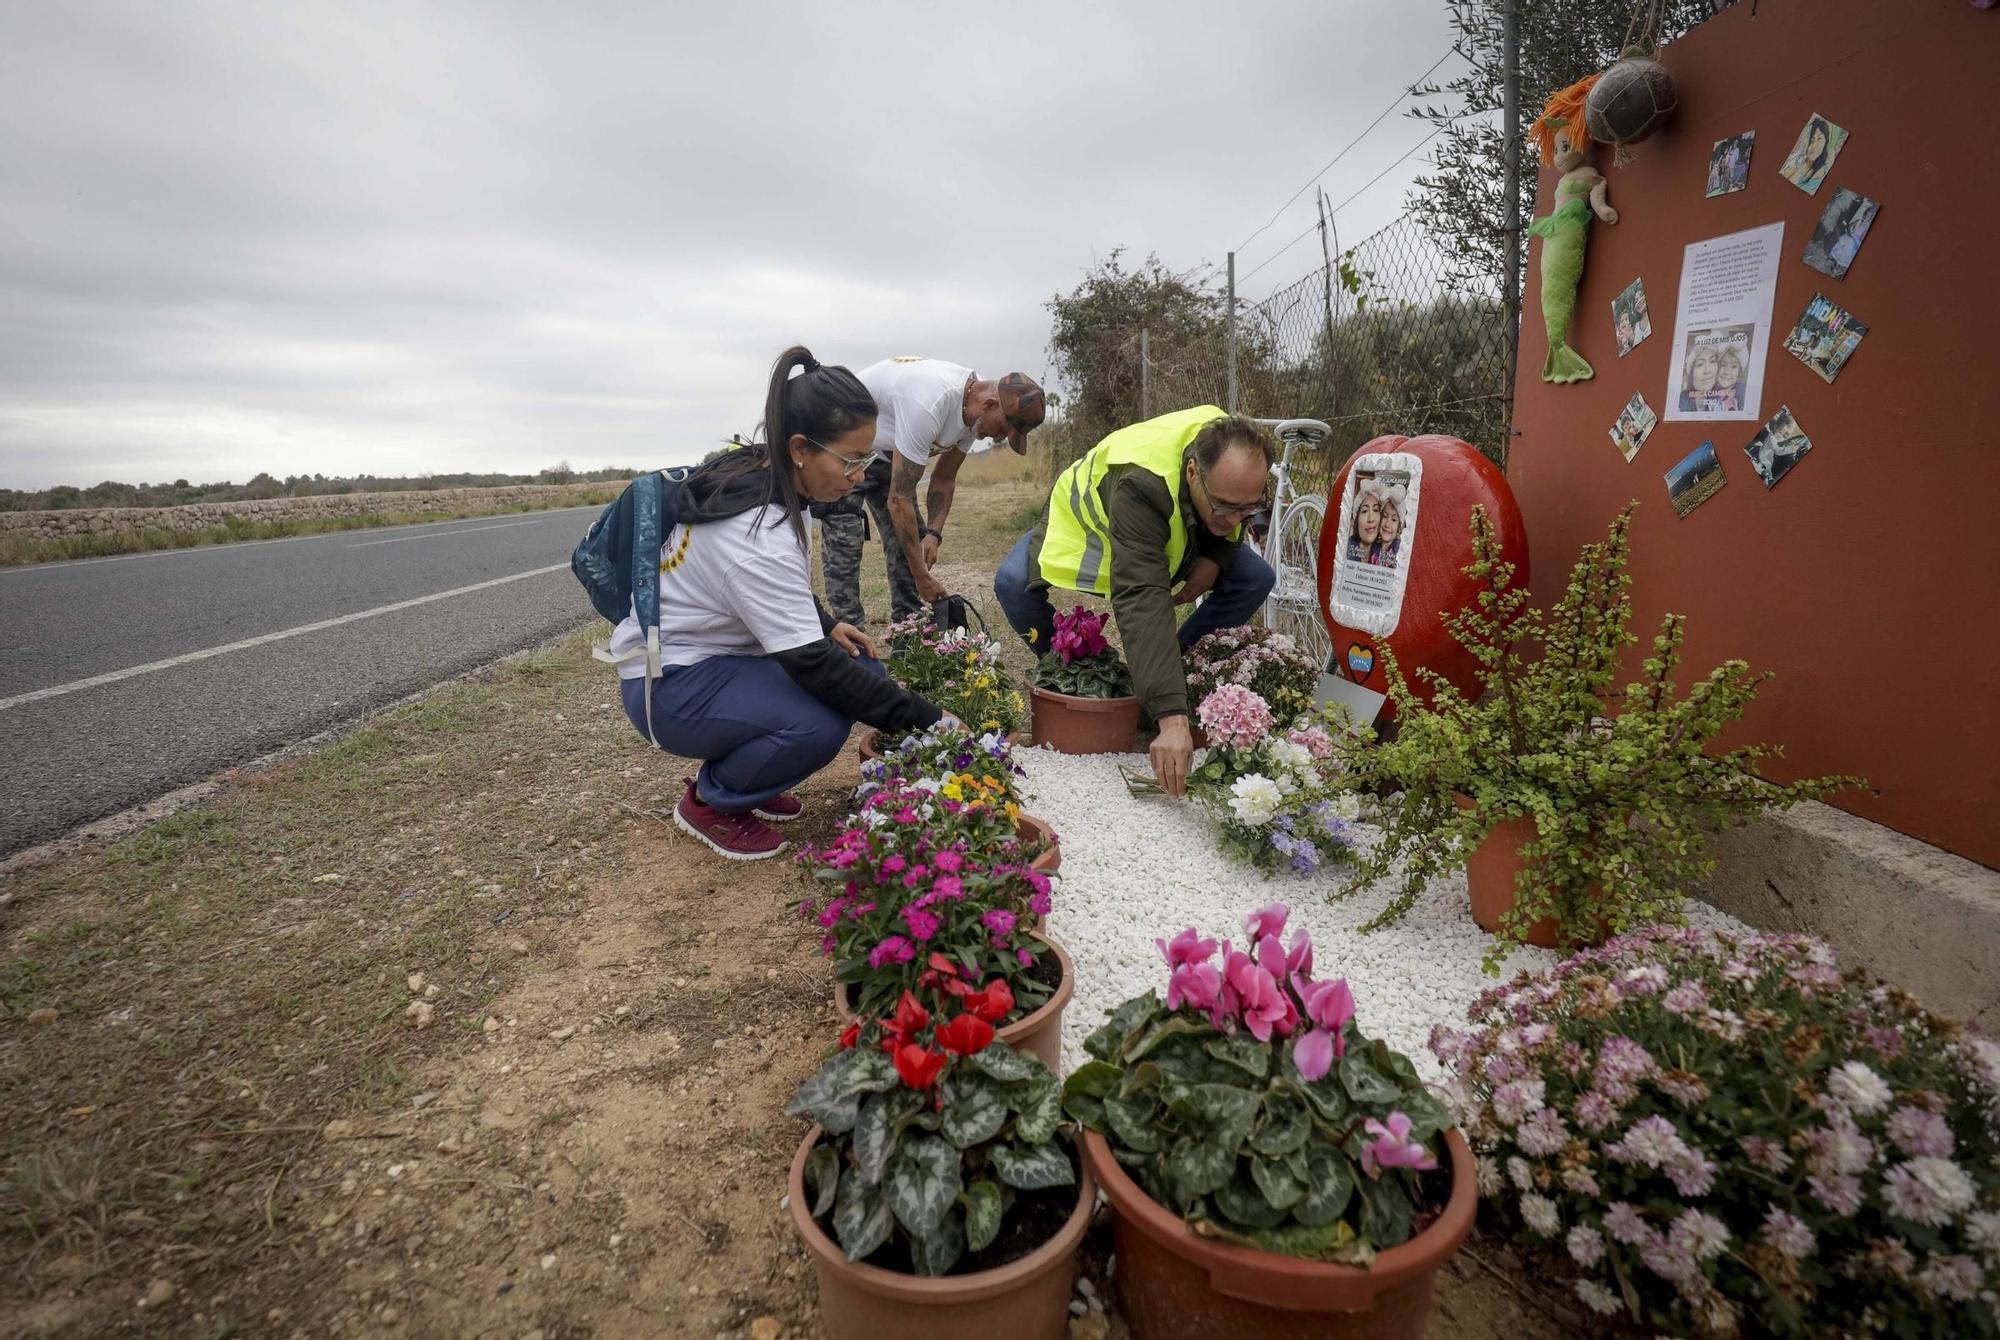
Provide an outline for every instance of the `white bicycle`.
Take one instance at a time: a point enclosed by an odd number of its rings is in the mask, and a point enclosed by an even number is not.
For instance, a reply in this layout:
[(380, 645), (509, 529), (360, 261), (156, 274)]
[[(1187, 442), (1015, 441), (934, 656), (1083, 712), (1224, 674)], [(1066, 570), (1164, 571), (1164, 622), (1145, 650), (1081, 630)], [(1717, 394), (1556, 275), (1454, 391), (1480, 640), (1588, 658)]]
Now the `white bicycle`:
[(1326, 510), (1326, 498), (1319, 494), (1294, 492), (1291, 475), (1293, 451), (1310, 452), (1324, 447), (1333, 432), (1327, 423), (1312, 419), (1262, 420), (1271, 427), (1283, 446), (1273, 472), (1273, 494), (1261, 551), (1277, 577), (1263, 610), (1265, 625), (1288, 635), (1323, 668), (1334, 650), (1320, 607), (1317, 589), (1317, 552)]

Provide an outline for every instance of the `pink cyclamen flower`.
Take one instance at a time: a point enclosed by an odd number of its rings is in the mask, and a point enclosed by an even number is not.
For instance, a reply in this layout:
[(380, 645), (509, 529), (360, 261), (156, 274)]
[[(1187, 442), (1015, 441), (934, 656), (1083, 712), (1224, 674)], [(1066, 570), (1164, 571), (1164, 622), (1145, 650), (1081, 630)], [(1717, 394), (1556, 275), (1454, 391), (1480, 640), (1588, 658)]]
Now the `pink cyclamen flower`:
[(1244, 932), (1253, 945), (1265, 936), (1281, 937), (1288, 921), (1288, 907), (1281, 902), (1274, 902), (1249, 914), (1244, 920)]
[(1317, 1027), (1301, 1039), (1295, 1050), (1294, 1063), (1303, 1078), (1310, 1082), (1317, 1081), (1327, 1073), (1336, 1058), (1344, 1055), (1344, 1027), (1354, 1016), (1355, 1009), (1351, 989), (1344, 978), (1332, 981), (1306, 983), (1300, 994), (1308, 1017)]
[(1167, 995), (1167, 1005), (1170, 1010), (1178, 1010), (1184, 1004), (1197, 1010), (1210, 1013), (1212, 1018), (1216, 1015), (1220, 997), (1222, 978), (1220, 971), (1208, 963), (1186, 962), (1175, 967), (1171, 975)]
[(1231, 953), (1226, 974), (1228, 984), (1238, 997), (1241, 1020), (1259, 1041), (1269, 1041), (1274, 1032), (1287, 1037), (1293, 1030), (1297, 1015), (1289, 997), (1272, 974), (1243, 954)]
[(1286, 958), (1286, 970), (1296, 990), (1303, 981), (1310, 978), (1313, 964), (1312, 947), (1309, 931), (1301, 926), (1294, 932)]
[(1420, 1171), (1434, 1169), (1437, 1165), (1435, 1156), (1424, 1144), (1410, 1139), (1411, 1119), (1401, 1112), (1393, 1112), (1385, 1123), (1371, 1118), (1364, 1123), (1364, 1131), (1371, 1139), (1363, 1151), (1363, 1169), (1370, 1177), (1379, 1177), (1382, 1168), (1405, 1168)]
[(1213, 955), (1217, 946), (1216, 941), (1202, 938), (1194, 927), (1190, 926), (1175, 936), (1171, 942), (1161, 939), (1155, 941), (1169, 967), (1178, 970), (1183, 964), (1206, 963)]

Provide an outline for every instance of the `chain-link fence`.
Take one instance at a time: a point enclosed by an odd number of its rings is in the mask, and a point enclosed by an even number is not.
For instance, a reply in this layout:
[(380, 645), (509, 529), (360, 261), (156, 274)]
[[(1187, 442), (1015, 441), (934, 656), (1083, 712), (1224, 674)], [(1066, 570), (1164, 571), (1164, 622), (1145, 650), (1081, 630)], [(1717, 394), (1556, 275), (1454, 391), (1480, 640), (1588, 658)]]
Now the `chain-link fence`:
[[(1236, 350), (1237, 409), (1262, 418), (1310, 417), (1324, 420), (1335, 429), (1327, 449), (1293, 463), (1296, 489), (1321, 493), (1353, 450), (1377, 435), (1442, 433), (1464, 439), (1503, 465), (1509, 436), (1510, 406), (1505, 320), (1499, 295), (1453, 285), (1445, 255), (1414, 217), (1406, 215), (1363, 241), (1337, 253), (1329, 242), (1327, 264), (1256, 303), (1238, 302)], [(1226, 341), (1207, 329), (1196, 338), (1164, 338), (1149, 329), (1132, 332), (1129, 345), (1138, 374), (1141, 417), (1204, 402), (1227, 404), (1230, 369)]]

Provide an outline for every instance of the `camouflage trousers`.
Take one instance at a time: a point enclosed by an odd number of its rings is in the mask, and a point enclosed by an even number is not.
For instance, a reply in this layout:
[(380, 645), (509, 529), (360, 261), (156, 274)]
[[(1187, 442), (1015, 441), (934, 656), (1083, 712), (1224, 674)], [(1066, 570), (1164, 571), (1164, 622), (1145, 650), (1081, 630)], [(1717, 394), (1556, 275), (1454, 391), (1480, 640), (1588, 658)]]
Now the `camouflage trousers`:
[[(822, 570), (829, 610), (837, 619), (865, 628), (865, 616), (859, 587), (862, 552), (872, 514), (875, 533), (884, 551), (891, 598), (891, 621), (904, 619), (922, 609), (914, 577), (889, 515), (888, 500), (891, 466), (888, 457), (878, 457), (862, 480), (841, 502), (818, 511), (822, 522)], [(917, 524), (920, 530), (924, 521), (919, 507)]]

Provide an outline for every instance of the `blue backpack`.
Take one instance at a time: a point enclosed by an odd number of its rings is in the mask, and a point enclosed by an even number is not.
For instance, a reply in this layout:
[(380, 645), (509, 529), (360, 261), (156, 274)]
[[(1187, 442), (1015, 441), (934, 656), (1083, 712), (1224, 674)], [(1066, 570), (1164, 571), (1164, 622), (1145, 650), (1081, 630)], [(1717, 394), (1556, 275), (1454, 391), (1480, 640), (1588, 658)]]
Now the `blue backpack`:
[[(597, 613), (615, 626), (634, 613), (644, 640), (648, 736), (654, 741), (651, 718), (651, 683), (661, 675), (659, 636), (659, 561), (666, 536), (678, 522), (682, 487), (694, 468), (682, 467), (641, 474), (601, 513), (573, 552), (571, 567)], [(607, 642), (593, 652), (600, 659), (615, 663), (624, 658), (611, 656)]]

